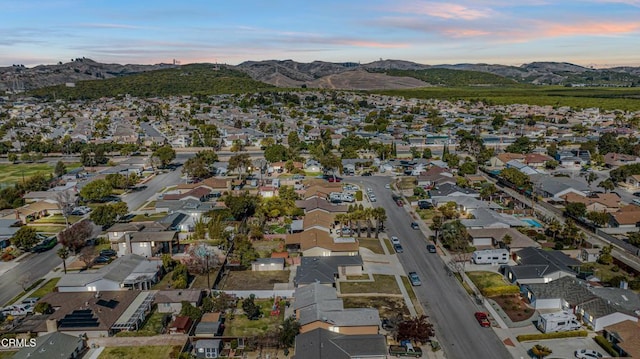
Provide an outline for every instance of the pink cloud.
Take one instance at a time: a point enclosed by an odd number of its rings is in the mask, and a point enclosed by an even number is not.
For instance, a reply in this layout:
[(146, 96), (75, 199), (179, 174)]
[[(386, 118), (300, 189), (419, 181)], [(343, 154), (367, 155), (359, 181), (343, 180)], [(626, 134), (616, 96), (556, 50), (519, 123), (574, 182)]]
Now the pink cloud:
[(553, 37), (586, 35), (593, 36), (603, 36), (625, 34), (636, 32), (640, 30), (640, 23), (632, 22), (585, 22), (584, 23), (574, 24), (543, 24), (542, 29), (544, 35)]
[(486, 8), (474, 8), (459, 4), (432, 2), (414, 2), (398, 7), (394, 7), (392, 10), (397, 12), (424, 15), (445, 19), (473, 20), (490, 17), (495, 13), (492, 9)]
[[(336, 44), (346, 45), (358, 47), (371, 48), (386, 48), (390, 49), (401, 48), (405, 48), (409, 47), (409, 44), (401, 43), (388, 43), (372, 41), (360, 40), (338, 40), (333, 42)], [(328, 42), (332, 42), (330, 39)]]

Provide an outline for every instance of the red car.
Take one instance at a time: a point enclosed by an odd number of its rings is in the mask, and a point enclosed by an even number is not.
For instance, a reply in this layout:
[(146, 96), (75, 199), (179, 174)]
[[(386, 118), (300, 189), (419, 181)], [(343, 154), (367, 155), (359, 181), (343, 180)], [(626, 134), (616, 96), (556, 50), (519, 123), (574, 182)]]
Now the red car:
[(483, 327), (489, 327), (492, 325), (491, 324), (486, 313), (482, 312), (477, 312), (474, 314), (476, 319), (482, 328)]
[(341, 182), (341, 178), (334, 176), (328, 178), (328, 182), (334, 182), (338, 183)]

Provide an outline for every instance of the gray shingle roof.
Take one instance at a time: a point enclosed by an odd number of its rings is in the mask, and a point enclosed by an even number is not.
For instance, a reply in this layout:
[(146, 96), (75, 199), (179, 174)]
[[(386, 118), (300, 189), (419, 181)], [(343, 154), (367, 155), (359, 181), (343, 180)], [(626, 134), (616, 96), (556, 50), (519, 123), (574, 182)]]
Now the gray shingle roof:
[(325, 301), (334, 300), (338, 299), (336, 289), (319, 283), (312, 283), (306, 286), (296, 288), (294, 294), (295, 301), (293, 306), (294, 310)]
[(58, 283), (58, 286), (65, 287), (72, 287), (83, 286), (101, 279), (107, 279), (119, 283), (123, 283), (125, 279), (131, 275), (136, 274), (142, 276), (144, 275), (153, 277), (158, 272), (159, 268), (162, 264), (160, 261), (150, 260), (144, 257), (134, 254), (130, 254), (119, 257), (111, 263), (93, 272), (73, 273), (69, 273), (63, 276)]
[(296, 353), (293, 357), (295, 359), (350, 359), (363, 357), (370, 358), (386, 358), (387, 352), (387, 347), (385, 337), (379, 334), (375, 335), (347, 335), (335, 333), (319, 328), (306, 333), (300, 334), (296, 337), (295, 343)]
[(62, 332), (54, 332), (37, 338), (36, 339), (36, 345), (32, 347), (26, 346), (19, 351), (11, 358), (20, 359), (40, 359), (63, 358), (71, 358), (72, 355), (79, 346), (81, 339), (76, 336), (60, 333)]
[(359, 256), (340, 256), (318, 257), (302, 257), (300, 266), (298, 268), (294, 281), (296, 285), (305, 284), (310, 284), (316, 282), (327, 284), (335, 284), (335, 276), (338, 275), (338, 267), (345, 266), (363, 266), (362, 258)]

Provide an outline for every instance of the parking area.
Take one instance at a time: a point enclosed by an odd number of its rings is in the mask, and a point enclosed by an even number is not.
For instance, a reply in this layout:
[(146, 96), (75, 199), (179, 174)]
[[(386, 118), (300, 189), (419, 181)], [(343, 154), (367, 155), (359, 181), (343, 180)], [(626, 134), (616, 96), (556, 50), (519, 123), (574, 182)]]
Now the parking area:
[(528, 349), (532, 347), (536, 344), (540, 344), (551, 349), (553, 353), (546, 359), (568, 359), (575, 358), (574, 351), (581, 349), (591, 349), (603, 354), (606, 358), (608, 355), (592, 338), (587, 337), (585, 338), (569, 338), (555, 339), (540, 341), (533, 341), (521, 343), (524, 347)]

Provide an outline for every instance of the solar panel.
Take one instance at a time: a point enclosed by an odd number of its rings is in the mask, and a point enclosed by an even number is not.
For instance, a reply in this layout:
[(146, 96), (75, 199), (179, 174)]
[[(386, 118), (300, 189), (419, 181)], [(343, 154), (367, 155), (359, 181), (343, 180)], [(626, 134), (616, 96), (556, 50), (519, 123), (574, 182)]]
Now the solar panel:
[(91, 310), (75, 310), (68, 314), (63, 318), (59, 322), (59, 327), (64, 328), (81, 328), (98, 327), (99, 325), (98, 319), (94, 317)]
[(114, 309), (119, 303), (118, 301), (111, 299), (113, 300), (106, 301), (101, 299), (96, 302), (97, 306), (98, 305), (112, 309)]

